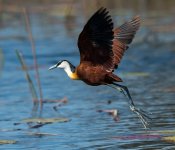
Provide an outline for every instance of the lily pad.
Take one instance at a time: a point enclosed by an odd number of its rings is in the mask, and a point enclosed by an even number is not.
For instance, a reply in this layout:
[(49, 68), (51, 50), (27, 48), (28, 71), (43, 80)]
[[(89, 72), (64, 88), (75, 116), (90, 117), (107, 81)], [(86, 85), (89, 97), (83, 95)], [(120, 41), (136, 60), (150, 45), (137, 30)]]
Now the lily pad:
[(67, 118), (26, 118), (28, 119), (23, 119), (22, 122), (27, 123), (57, 123), (60, 122), (58, 123), (62, 122), (66, 122), (71, 121)]
[(168, 142), (172, 142), (175, 143), (175, 136), (171, 136), (169, 137), (163, 137), (163, 140)]
[(0, 145), (3, 144), (14, 144), (18, 141), (12, 140), (0, 140)]

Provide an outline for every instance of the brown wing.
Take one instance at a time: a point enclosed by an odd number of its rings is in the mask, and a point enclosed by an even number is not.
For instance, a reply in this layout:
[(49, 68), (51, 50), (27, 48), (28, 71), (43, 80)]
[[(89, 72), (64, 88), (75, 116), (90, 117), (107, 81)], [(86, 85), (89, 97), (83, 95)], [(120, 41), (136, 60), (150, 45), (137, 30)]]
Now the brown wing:
[(114, 35), (113, 30), (113, 23), (111, 17), (106, 9), (107, 8), (100, 8), (89, 20), (86, 25), (85, 25), (83, 30), (79, 36), (78, 43), (79, 50), (80, 52), (80, 56), (81, 58), (80, 63), (84, 61), (88, 61), (92, 63), (94, 66), (98, 66), (100, 65), (104, 67), (107, 71), (111, 71), (112, 70), (114, 66), (113, 61), (113, 53), (112, 48)]
[(127, 51), (128, 46), (132, 41), (135, 35), (137, 30), (139, 29), (140, 23), (140, 18), (141, 17), (138, 16), (134, 17), (131, 21), (127, 22), (126, 22), (122, 25), (114, 30), (114, 35), (113, 46), (114, 60), (115, 64), (115, 68), (117, 68), (118, 64), (119, 64), (122, 57), (125, 51), (126, 49)]

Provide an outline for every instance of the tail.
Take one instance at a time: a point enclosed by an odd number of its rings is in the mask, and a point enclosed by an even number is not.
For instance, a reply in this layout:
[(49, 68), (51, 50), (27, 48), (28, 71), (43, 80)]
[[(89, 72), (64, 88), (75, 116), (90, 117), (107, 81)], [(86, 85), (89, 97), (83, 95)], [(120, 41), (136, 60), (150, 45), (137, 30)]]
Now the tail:
[(110, 81), (110, 83), (117, 82), (123, 82), (121, 78), (116, 75), (111, 73), (112, 74), (108, 74), (107, 77), (108, 81)]

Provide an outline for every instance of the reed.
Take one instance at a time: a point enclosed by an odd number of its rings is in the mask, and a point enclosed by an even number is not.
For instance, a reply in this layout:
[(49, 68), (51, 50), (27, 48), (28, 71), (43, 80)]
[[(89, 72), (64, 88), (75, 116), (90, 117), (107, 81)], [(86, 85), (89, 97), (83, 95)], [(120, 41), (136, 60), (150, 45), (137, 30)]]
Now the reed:
[(31, 47), (33, 58), (35, 69), (36, 74), (36, 78), (38, 86), (40, 99), (40, 105), (42, 109), (43, 102), (43, 98), (41, 85), (39, 72), (37, 60), (36, 53), (36, 49), (33, 36), (32, 33), (30, 22), (30, 18), (29, 17), (28, 12), (25, 7), (24, 9), (23, 7), (23, 12), (25, 19), (26, 30), (28, 34), (29, 42), (30, 40)]
[(24, 70), (25, 71), (25, 75), (26, 79), (28, 82), (29, 88), (32, 96), (33, 104), (36, 105), (38, 104), (38, 99), (36, 91), (33, 83), (28, 72), (28, 70), (26, 64), (22, 55), (22, 53), (21, 53), (17, 50), (16, 49), (16, 53), (21, 65), (23, 71)]

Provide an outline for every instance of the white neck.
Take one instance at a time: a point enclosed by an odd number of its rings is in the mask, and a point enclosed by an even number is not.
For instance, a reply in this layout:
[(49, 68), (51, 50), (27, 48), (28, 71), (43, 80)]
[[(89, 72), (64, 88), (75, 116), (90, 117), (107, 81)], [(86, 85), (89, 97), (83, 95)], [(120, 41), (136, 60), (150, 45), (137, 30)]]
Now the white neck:
[(73, 72), (71, 70), (70, 65), (66, 65), (64, 69), (64, 70), (67, 74), (70, 78)]
[(74, 71), (75, 71), (75, 67), (69, 62), (65, 60), (66, 61), (62, 61), (62, 63), (57, 67), (60, 68), (64, 69), (64, 70), (71, 79), (77, 79), (78, 77)]

